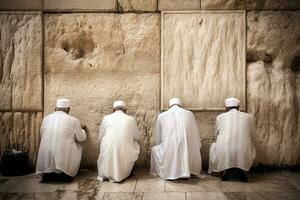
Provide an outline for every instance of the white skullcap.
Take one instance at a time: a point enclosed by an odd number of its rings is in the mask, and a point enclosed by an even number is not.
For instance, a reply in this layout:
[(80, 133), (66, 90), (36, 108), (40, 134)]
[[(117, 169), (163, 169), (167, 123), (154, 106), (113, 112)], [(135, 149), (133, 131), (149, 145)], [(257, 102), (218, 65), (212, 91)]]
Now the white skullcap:
[(174, 105), (180, 105), (181, 107), (181, 100), (178, 98), (171, 98), (169, 101), (169, 107), (173, 106)]
[(126, 103), (125, 102), (121, 100), (118, 100), (113, 103), (113, 107), (114, 109), (119, 108), (126, 108)]
[(226, 107), (235, 107), (239, 106), (240, 101), (236, 98), (231, 97), (226, 99), (225, 98), (225, 103)]
[(58, 108), (69, 108), (70, 106), (70, 100), (68, 99), (57, 99), (56, 106)]

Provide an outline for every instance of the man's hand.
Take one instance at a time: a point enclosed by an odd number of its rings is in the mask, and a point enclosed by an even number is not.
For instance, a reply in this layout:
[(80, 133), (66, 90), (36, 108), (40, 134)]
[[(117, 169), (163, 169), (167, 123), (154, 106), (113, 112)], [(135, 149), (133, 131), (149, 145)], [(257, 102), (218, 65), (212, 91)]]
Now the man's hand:
[(81, 125), (81, 128), (86, 131), (87, 129), (86, 125)]

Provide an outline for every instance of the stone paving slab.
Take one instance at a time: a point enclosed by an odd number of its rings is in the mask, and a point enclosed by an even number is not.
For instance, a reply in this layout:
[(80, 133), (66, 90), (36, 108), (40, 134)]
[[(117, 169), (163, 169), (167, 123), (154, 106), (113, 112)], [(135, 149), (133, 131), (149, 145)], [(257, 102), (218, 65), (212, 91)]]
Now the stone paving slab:
[(100, 182), (96, 180), (97, 175), (97, 171), (81, 170), (78, 176), (70, 183), (55, 182), (51, 183), (40, 183), (39, 177), (33, 174), (16, 177), (6, 177), (0, 176), (0, 200), (30, 200), (35, 199), (40, 200), (80, 200), (78, 199), (101, 200), (196, 200), (200, 199), (211, 200), (238, 200), (242, 199), (251, 200), (298, 200), (300, 196), (300, 190), (299, 186), (300, 176), (300, 172), (280, 171), (267, 173), (257, 172), (251, 172), (249, 175), (249, 183), (243, 183), (236, 181), (231, 181), (223, 182), (217, 177), (206, 174), (200, 179), (195, 178), (187, 179), (181, 179), (174, 181), (166, 181), (158, 177), (150, 176), (147, 171), (136, 171), (133, 176), (119, 183)]

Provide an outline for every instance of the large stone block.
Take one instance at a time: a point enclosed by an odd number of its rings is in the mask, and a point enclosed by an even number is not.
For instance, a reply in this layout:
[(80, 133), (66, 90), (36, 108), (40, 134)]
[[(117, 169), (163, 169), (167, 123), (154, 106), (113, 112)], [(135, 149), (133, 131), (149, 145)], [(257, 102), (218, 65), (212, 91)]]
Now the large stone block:
[(121, 11), (156, 11), (157, 9), (157, 0), (117, 0), (118, 6), (118, 10)]
[(299, 79), (300, 35), (300, 12), (283, 12), (263, 11), (261, 12), (249, 12), (247, 19), (248, 29), (247, 37), (248, 85), (248, 100), (247, 100), (249, 112), (255, 116), (257, 129), (256, 139), (257, 151), (257, 162), (270, 165), (295, 165), (300, 163), (300, 133), (299, 124), (300, 114), (299, 110), (300, 106), (299, 97)]
[(159, 72), (160, 50), (160, 23), (158, 14), (68, 14), (64, 15), (46, 15), (46, 36), (45, 40), (46, 64), (46, 73), (85, 72)]
[(79, 0), (44, 0), (44, 9), (47, 10), (58, 10), (56, 11), (63, 10), (69, 10), (88, 11), (98, 10), (103, 11), (115, 11), (116, 9), (116, 0), (83, 0), (85, 1)]
[(201, 9), (225, 9), (223, 10), (230, 9), (245, 9), (246, 0), (201, 0)]
[(160, 23), (158, 14), (67, 14), (62, 15), (46, 15), (45, 61), (46, 65), (45, 97), (46, 101), (45, 106), (46, 113), (54, 112), (56, 98), (65, 97), (72, 99), (71, 114), (81, 120), (82, 123), (87, 125), (88, 131), (88, 138), (85, 145), (83, 156), (83, 167), (95, 167), (99, 153), (98, 130), (103, 116), (112, 112), (112, 102), (118, 99), (124, 99), (128, 106), (128, 113), (134, 116), (142, 133), (140, 141), (141, 151), (137, 165), (148, 165), (155, 118), (159, 110), (159, 90), (160, 42)]
[(12, 133), (9, 137), (9, 144), (10, 148), (15, 148), (13, 149), (19, 150), (28, 151), (30, 159), (31, 166), (35, 166), (36, 160), (38, 153), (39, 144), (40, 140), (40, 128), (43, 116), (43, 112), (37, 112), (32, 113), (28, 112), (23, 113), (19, 112), (17, 112), (13, 114), (13, 129)]
[(38, 13), (0, 13), (0, 20), (1, 42), (0, 50), (1, 54), (0, 59), (1, 82), (0, 86), (1, 102), (1, 109), (28, 110), (42, 110), (42, 76), (41, 59), (42, 51), (41, 53), (42, 46), (41, 15)]
[(0, 0), (0, 10), (41, 10), (42, 8), (42, 0)]
[(296, 10), (300, 8), (300, 1), (298, 0), (246, 0), (247, 4), (246, 5), (248, 10), (262, 10), (266, 9), (273, 10)]
[(2, 153), (9, 148), (9, 138), (12, 133), (13, 124), (13, 120), (12, 113), (10, 112), (6, 112), (2, 113), (1, 111), (0, 116), (0, 156), (1, 158)]
[(158, 0), (158, 9), (161, 10), (200, 10), (200, 0)]
[(184, 13), (165, 12), (162, 17), (162, 79), (161, 96), (162, 107), (166, 109), (169, 99), (175, 96), (180, 97), (183, 101), (183, 106), (190, 109), (211, 110), (220, 110), (224, 108), (224, 99), (230, 96), (235, 96), (241, 100), (241, 107), (245, 107), (246, 82), (245, 49), (245, 12), (240, 11), (232, 12), (204, 12)]
[(87, 125), (88, 131), (87, 133), (88, 137), (84, 147), (83, 162), (83, 167), (94, 167), (96, 163), (99, 154), (98, 135), (99, 126), (104, 115), (112, 113), (112, 102), (118, 99), (123, 99), (127, 104), (129, 114), (134, 116), (137, 122), (142, 135), (139, 142), (141, 146), (141, 153), (139, 157), (138, 165), (148, 165), (150, 152), (151, 140), (155, 123), (155, 119), (159, 109), (159, 73), (81, 73), (79, 74), (52, 74), (47, 76), (46, 83), (46, 107), (45, 109), (47, 114), (53, 112), (55, 107), (55, 102), (57, 98), (64, 97), (70, 98), (72, 102), (71, 113), (76, 118), (80, 119), (81, 123)]

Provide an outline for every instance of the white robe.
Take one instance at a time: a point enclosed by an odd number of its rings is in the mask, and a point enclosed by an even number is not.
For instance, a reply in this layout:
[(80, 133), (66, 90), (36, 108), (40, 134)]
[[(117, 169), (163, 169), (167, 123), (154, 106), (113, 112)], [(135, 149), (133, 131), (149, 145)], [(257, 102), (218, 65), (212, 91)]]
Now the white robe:
[(63, 172), (68, 175), (74, 177), (77, 173), (80, 165), (82, 153), (82, 144), (79, 143), (86, 140), (86, 136), (85, 131), (81, 129), (80, 121), (77, 119), (61, 111), (57, 111), (53, 113), (46, 116), (43, 120), (40, 132), (41, 134), (41, 139), (37, 161), (36, 170), (37, 174), (45, 173), (58, 172)]
[(202, 167), (200, 150), (201, 144), (200, 138), (197, 126), (193, 113), (182, 108), (176, 105), (171, 107), (170, 109), (164, 112), (159, 115), (156, 124), (156, 146), (153, 147), (151, 153), (151, 163), (150, 174), (159, 176), (164, 179), (174, 179), (188, 177), (192, 174), (198, 176), (200, 175), (201, 169)]
[(101, 124), (99, 132), (99, 138), (101, 142), (100, 147), (100, 154), (97, 162), (98, 168), (98, 179), (101, 180), (104, 178), (108, 178), (112, 182), (117, 182), (121, 181), (129, 176), (134, 165), (134, 163), (138, 158), (140, 150), (139, 145), (137, 141), (140, 135), (135, 119), (121, 111), (117, 111), (113, 113), (104, 117)]
[(218, 172), (223, 171), (230, 168), (239, 168), (243, 170), (248, 171), (252, 165), (256, 155), (256, 151), (253, 142), (252, 138), (255, 132), (255, 128), (252, 116), (249, 114), (233, 109), (229, 111), (220, 115), (216, 118), (215, 133), (217, 137), (216, 143), (212, 143), (210, 150), (209, 163), (209, 172)]

